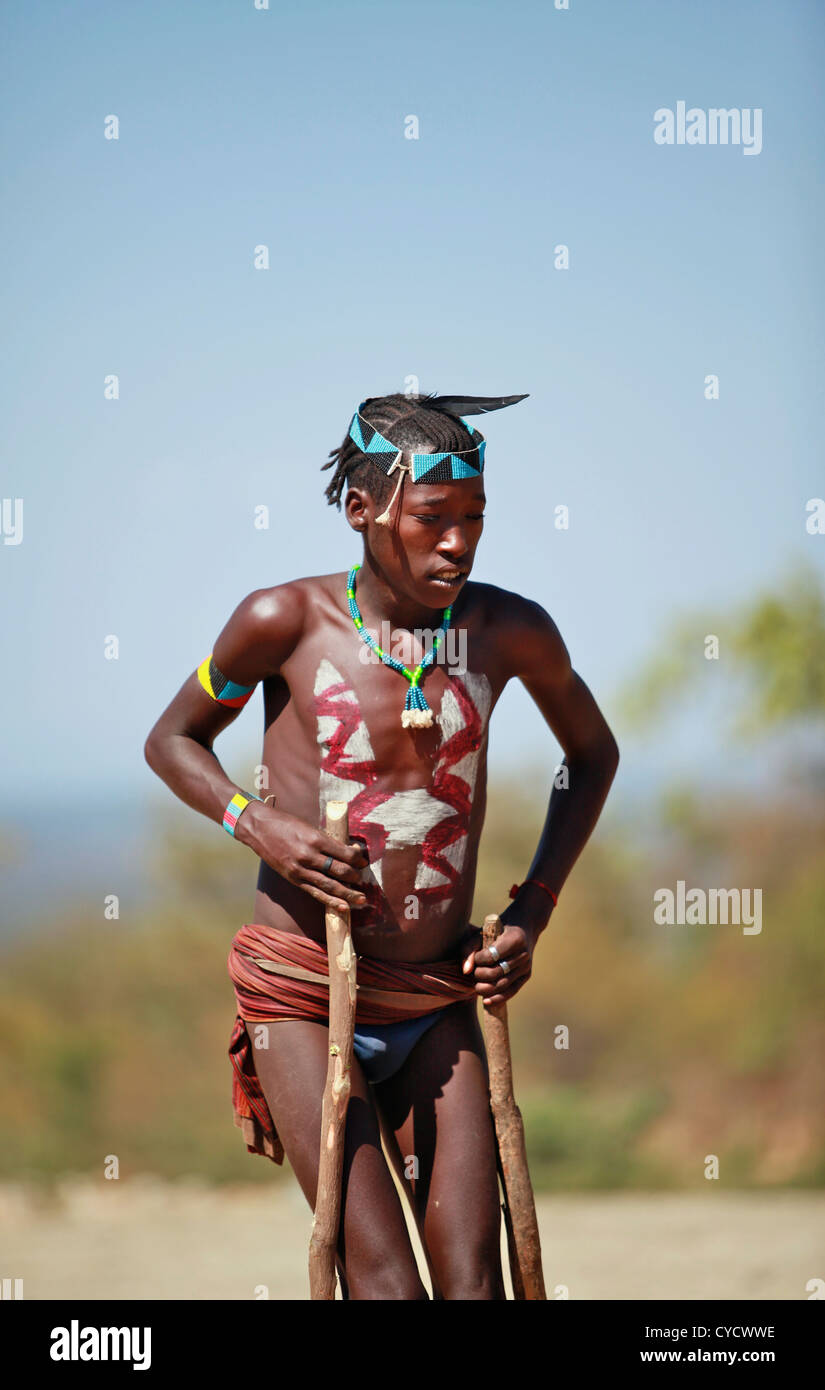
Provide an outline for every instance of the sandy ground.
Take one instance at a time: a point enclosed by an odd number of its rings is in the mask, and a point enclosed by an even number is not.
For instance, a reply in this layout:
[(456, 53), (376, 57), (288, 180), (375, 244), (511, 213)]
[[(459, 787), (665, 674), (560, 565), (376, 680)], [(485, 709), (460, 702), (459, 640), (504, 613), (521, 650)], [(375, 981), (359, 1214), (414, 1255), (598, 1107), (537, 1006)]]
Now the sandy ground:
[[(23, 1280), (24, 1299), (308, 1299), (307, 1255), (312, 1215), (295, 1181), (269, 1189), (244, 1187), (213, 1189), (193, 1179), (173, 1183), (145, 1177), (128, 1181), (67, 1180), (47, 1202), (24, 1185), (0, 1185), (0, 1277)], [(548, 1299), (806, 1299), (808, 1281), (825, 1278), (825, 1193), (729, 1193), (718, 1191), (695, 1194), (602, 1194), (540, 1197), (538, 1207)], [(422, 1277), (430, 1288), (425, 1266), (421, 1259)]]

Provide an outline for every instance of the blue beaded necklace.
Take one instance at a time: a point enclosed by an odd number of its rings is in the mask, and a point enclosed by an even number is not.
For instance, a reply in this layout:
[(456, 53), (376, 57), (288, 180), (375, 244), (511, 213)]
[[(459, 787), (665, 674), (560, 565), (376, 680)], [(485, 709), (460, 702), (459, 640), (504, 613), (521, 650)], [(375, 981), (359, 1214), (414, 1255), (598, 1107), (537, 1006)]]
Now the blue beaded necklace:
[(406, 677), (410, 683), (401, 719), (402, 727), (428, 727), (432, 725), (432, 712), (427, 702), (419, 683), (425, 671), (435, 659), (435, 654), (450, 623), (452, 612), (452, 606), (447, 607), (443, 612), (441, 625), (430, 649), (413, 672), (404, 665), (383, 651), (366, 630), (355, 598), (355, 577), (362, 564), (358, 563), (351, 568), (348, 576), (347, 591), (349, 610), (356, 629), (367, 644), (376, 652), (383, 662)]

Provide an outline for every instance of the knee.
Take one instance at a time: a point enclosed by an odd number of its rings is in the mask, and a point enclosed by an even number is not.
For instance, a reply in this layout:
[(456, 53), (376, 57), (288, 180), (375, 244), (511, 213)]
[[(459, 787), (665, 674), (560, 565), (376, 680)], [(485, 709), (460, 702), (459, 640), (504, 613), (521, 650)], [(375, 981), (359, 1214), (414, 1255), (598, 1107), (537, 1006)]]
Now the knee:
[(506, 1296), (504, 1287), (499, 1246), (488, 1241), (481, 1248), (457, 1250), (445, 1262), (443, 1258), (437, 1275), (441, 1294), (444, 1299), (455, 1301), (504, 1300)]
[(387, 1260), (380, 1264), (356, 1259), (347, 1261), (344, 1272), (349, 1300), (416, 1301), (429, 1301), (429, 1296), (416, 1267)]
[(446, 1300), (455, 1301), (491, 1301), (504, 1300), (506, 1296), (500, 1266), (496, 1268), (474, 1266), (452, 1270), (439, 1279), (442, 1297)]

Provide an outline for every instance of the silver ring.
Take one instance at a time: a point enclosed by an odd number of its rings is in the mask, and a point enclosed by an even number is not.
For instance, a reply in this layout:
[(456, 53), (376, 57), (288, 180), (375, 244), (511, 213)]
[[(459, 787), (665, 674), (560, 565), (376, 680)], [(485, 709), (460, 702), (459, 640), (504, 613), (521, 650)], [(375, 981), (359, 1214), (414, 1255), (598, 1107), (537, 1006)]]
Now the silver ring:
[(330, 855), (328, 855), (325, 862), (321, 872), (325, 874), (328, 874), (331, 868), (333, 861), (333, 857)]
[(507, 960), (502, 960), (500, 963), (500, 968), (504, 974), (509, 974), (511, 967)]
[(488, 949), (493, 958), (495, 962), (499, 962), (500, 958), (499, 952), (493, 943)]

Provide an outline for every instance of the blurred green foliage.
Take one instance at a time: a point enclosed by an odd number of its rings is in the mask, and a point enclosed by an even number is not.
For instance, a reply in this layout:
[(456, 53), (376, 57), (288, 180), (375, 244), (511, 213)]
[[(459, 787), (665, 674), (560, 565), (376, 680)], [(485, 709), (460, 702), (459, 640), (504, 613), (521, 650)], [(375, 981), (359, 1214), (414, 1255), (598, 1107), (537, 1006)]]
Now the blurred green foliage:
[[(741, 737), (754, 737), (769, 729), (798, 720), (825, 721), (825, 595), (819, 573), (812, 564), (798, 563), (779, 593), (767, 593), (747, 602), (729, 614), (708, 611), (679, 617), (670, 625), (648, 666), (627, 685), (620, 698), (620, 709), (628, 727), (641, 729), (680, 699), (696, 695), (719, 670), (740, 682), (733, 729)], [(718, 659), (705, 658), (705, 641), (711, 635), (719, 639)]]

